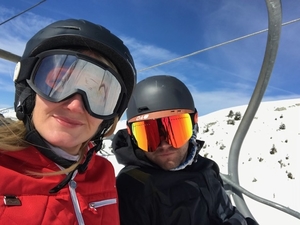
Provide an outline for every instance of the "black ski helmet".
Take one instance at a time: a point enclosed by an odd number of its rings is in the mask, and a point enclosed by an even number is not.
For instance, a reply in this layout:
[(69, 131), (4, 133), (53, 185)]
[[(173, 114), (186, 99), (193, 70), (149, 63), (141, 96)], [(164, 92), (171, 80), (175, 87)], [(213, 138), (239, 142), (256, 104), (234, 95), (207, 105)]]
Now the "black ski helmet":
[(14, 103), (16, 114), (19, 119), (24, 121), (24, 117), (31, 115), (34, 105), (35, 93), (29, 86), (25, 80), (30, 78), (31, 72), (37, 60), (35, 56), (44, 51), (55, 49), (61, 49), (84, 48), (94, 50), (110, 60), (114, 64), (123, 80), (127, 90), (127, 96), (122, 100), (122, 104), (118, 111), (119, 118), (122, 115), (126, 108), (134, 86), (136, 82), (136, 71), (132, 57), (128, 49), (121, 40), (104, 27), (85, 20), (68, 19), (55, 22), (47, 26), (34, 35), (27, 43), (23, 54), (20, 61), (17, 65), (14, 79), (16, 88), (15, 97), (15, 103)]
[(129, 101), (127, 111), (127, 121), (137, 116), (148, 113), (166, 110), (177, 109), (187, 109), (195, 111), (196, 110), (194, 104), (193, 98), (189, 90), (185, 84), (174, 76), (162, 75), (155, 75), (147, 78), (139, 82), (135, 87), (132, 95)]

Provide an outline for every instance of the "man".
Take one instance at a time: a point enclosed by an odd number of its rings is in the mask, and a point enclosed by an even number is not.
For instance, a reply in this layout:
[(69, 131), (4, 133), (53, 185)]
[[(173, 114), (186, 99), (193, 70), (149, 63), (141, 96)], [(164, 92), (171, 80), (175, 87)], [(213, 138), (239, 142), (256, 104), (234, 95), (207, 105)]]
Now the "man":
[(244, 217), (231, 203), (224, 189), (219, 173), (218, 165), (214, 161), (200, 156), (199, 152), (204, 142), (196, 139), (198, 129), (197, 122), (198, 116), (191, 93), (181, 81), (172, 76), (159, 75), (150, 77), (137, 84), (129, 101), (127, 112), (127, 120), (128, 129), (118, 131), (113, 140), (113, 147), (118, 162), (125, 165), (117, 177), (117, 185), (121, 223), (123, 225), (188, 225), (231, 224), (238, 225), (257, 224), (254, 220)]

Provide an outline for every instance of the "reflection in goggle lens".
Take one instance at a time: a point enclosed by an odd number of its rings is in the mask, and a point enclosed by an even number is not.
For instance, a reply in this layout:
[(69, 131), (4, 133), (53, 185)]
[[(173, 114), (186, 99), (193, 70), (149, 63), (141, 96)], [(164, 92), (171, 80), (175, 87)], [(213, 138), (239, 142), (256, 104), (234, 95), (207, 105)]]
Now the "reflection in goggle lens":
[(53, 102), (59, 102), (77, 93), (81, 94), (88, 112), (97, 117), (101, 118), (107, 116), (112, 116), (115, 112), (125, 88), (118, 74), (116, 73), (107, 66), (87, 57), (69, 54), (58, 54), (48, 55), (40, 59), (37, 64), (36, 69), (28, 82), (32, 89), (44, 98)]

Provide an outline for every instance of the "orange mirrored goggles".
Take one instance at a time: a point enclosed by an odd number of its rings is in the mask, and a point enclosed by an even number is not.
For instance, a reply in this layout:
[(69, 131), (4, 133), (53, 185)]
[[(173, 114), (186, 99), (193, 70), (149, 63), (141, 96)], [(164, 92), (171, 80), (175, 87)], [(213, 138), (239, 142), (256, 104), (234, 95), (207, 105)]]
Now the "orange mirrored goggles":
[(175, 148), (179, 148), (182, 146), (192, 137), (194, 124), (197, 123), (198, 116), (196, 111), (193, 113), (186, 113), (174, 115), (166, 117), (137, 121), (128, 123), (128, 132), (132, 137), (136, 145), (141, 149), (148, 152), (154, 152), (163, 140), (171, 145)]

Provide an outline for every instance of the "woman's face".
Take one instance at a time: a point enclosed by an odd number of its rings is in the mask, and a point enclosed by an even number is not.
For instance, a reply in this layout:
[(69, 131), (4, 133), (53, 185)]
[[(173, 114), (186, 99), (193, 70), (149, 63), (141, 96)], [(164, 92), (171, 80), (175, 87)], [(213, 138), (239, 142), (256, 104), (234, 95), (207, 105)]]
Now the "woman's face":
[(74, 96), (64, 101), (57, 103), (50, 102), (37, 95), (36, 96), (36, 101), (32, 119), (36, 129), (45, 140), (54, 146), (58, 147), (72, 155), (77, 155), (82, 144), (93, 136), (96, 132), (102, 120), (91, 116), (85, 109), (81, 95), (75, 94)]
[[(54, 146), (58, 147), (72, 155), (78, 155), (81, 145), (95, 135), (96, 131), (103, 120), (92, 116), (86, 111), (81, 94), (76, 94), (71, 97), (61, 102), (55, 103), (49, 101), (37, 95), (35, 105), (32, 116), (34, 126), (41, 136), (48, 142)], [(101, 56), (86, 50), (80, 52), (103, 62), (114, 68), (112, 64)]]

